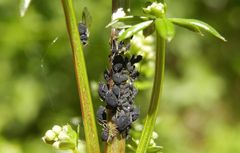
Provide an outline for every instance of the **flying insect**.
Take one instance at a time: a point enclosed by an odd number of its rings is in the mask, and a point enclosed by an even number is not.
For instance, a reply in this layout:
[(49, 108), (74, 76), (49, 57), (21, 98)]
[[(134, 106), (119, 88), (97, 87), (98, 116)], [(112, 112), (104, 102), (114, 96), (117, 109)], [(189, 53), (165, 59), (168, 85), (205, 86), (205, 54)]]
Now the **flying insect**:
[(92, 18), (87, 8), (85, 6), (82, 13), (82, 21), (78, 23), (78, 29), (80, 37), (80, 39), (83, 45), (86, 46), (88, 44), (89, 34), (90, 34), (89, 31), (90, 25), (91, 27)]

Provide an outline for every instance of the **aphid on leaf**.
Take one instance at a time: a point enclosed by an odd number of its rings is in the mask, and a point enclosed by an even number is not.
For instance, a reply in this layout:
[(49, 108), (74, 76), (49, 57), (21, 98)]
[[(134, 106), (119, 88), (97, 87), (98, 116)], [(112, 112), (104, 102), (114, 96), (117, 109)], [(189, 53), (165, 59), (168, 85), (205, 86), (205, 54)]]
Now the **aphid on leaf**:
[(88, 28), (90, 28), (91, 23), (92, 19), (92, 18), (87, 8), (85, 6), (82, 13), (82, 20), (78, 25), (78, 29), (80, 37), (80, 39), (82, 43), (84, 46), (88, 44), (88, 43), (89, 33), (90, 35)]

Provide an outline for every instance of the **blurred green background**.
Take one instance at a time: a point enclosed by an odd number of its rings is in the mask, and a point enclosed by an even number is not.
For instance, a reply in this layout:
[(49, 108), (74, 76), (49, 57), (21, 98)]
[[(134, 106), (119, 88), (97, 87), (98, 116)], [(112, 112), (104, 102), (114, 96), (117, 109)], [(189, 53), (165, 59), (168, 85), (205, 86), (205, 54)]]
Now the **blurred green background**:
[[(217, 29), (229, 42), (224, 43), (209, 35), (203, 37), (183, 29), (177, 28), (177, 36), (168, 44), (163, 99), (156, 126), (156, 132), (160, 135), (156, 142), (163, 146), (165, 153), (235, 153), (240, 152), (240, 56), (240, 22), (239, 18), (240, 12), (240, 0), (185, 0), (179, 1), (167, 0), (169, 17), (176, 17), (195, 18), (205, 21)], [(61, 1), (41, 1), (33, 0), (28, 11), (24, 17), (20, 17), (18, 1), (0, 0), (0, 125), (0, 153), (51, 153), (55, 152), (51, 147), (43, 143), (41, 139), (47, 129), (51, 128), (55, 124), (62, 125), (70, 122), (75, 117), (79, 117), (81, 113), (76, 88), (71, 50), (66, 30), (65, 20), (62, 8)], [(97, 83), (103, 80), (102, 72), (107, 66), (109, 48), (108, 44), (109, 30), (104, 27), (110, 21), (111, 9), (111, 1), (99, 0), (74, 0), (78, 20), (80, 20), (83, 6), (87, 6), (92, 15), (93, 21), (90, 31), (91, 35), (89, 44), (85, 49), (85, 56), (94, 99), (94, 105), (95, 109), (102, 104), (97, 95)], [(137, 85), (141, 88), (135, 102), (141, 108), (141, 119), (138, 123), (142, 123), (147, 110), (148, 102), (150, 97), (153, 67), (152, 61), (138, 66), (143, 75), (139, 78)], [(142, 14), (141, 9), (144, 5), (144, 1), (131, 0), (131, 6), (133, 14)]]

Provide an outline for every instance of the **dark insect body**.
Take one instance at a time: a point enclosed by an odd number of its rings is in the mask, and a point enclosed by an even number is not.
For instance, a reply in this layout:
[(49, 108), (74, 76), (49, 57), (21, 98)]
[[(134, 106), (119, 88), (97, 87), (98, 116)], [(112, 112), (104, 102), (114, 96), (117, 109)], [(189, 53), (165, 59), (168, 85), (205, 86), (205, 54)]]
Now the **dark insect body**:
[(89, 30), (88, 30), (91, 24), (92, 18), (87, 8), (85, 6), (82, 13), (82, 20), (78, 25), (78, 29), (80, 37), (80, 39), (83, 45), (86, 46), (88, 44), (89, 34)]
[(133, 55), (130, 57), (124, 56), (125, 52), (129, 50), (130, 44), (129, 42), (125, 42), (121, 41), (119, 42), (114, 37), (111, 43), (111, 54), (109, 55), (109, 59), (111, 63), (110, 69), (104, 70), (104, 78), (107, 83), (99, 83), (99, 87), (98, 92), (101, 99), (106, 103), (105, 107), (101, 106), (97, 112), (97, 116), (99, 123), (103, 125), (102, 140), (109, 142), (118, 134), (122, 137), (127, 138), (131, 125), (139, 116), (140, 111), (134, 104), (134, 100), (138, 90), (134, 86), (134, 82), (139, 75), (139, 73), (134, 65), (142, 60), (142, 55), (136, 55), (138, 56)]
[(88, 44), (88, 40), (89, 34), (87, 26), (83, 23), (79, 23), (78, 25), (78, 29), (80, 37), (80, 39), (81, 41), (84, 46)]

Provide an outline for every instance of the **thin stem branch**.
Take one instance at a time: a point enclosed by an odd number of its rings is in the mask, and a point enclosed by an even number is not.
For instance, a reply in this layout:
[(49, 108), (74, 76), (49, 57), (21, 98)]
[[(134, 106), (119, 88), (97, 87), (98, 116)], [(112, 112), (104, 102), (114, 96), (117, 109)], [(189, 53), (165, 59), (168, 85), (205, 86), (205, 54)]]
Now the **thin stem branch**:
[(84, 127), (86, 143), (87, 151), (89, 153), (100, 153), (100, 149), (99, 144), (97, 132), (95, 118), (92, 102), (91, 96), (88, 79), (85, 62), (82, 46), (81, 42), (80, 41), (75, 15), (73, 7), (72, 0), (62, 0), (62, 3), (65, 15), (68, 33), (71, 44), (73, 54), (73, 58), (77, 83), (78, 91), (80, 98), (80, 102), (81, 106), (82, 116)]
[(136, 153), (146, 153), (148, 145), (150, 141), (155, 124), (159, 108), (162, 89), (164, 76), (165, 58), (165, 40), (157, 33), (156, 53), (155, 68), (155, 73), (154, 80), (150, 105), (144, 127), (141, 137)]
[(112, 0), (112, 14), (114, 12), (119, 8), (123, 8), (124, 12), (126, 12), (126, 13), (130, 11), (127, 9), (130, 9), (130, 0)]

